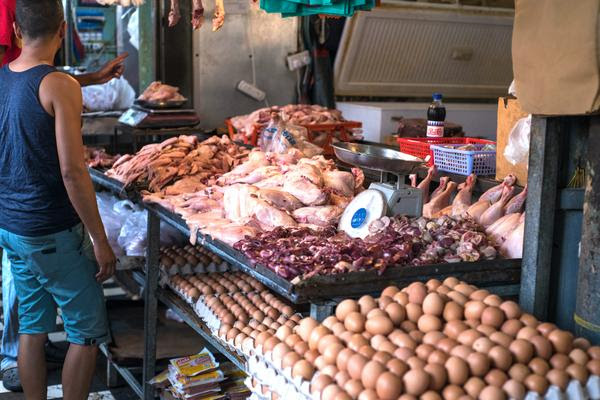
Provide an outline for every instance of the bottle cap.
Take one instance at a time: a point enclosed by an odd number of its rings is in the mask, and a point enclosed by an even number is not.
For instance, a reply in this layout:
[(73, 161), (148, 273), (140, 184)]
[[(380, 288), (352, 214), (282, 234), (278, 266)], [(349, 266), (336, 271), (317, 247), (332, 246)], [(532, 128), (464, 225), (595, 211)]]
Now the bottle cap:
[(433, 96), (433, 100), (442, 100), (442, 94), (440, 93), (434, 93)]

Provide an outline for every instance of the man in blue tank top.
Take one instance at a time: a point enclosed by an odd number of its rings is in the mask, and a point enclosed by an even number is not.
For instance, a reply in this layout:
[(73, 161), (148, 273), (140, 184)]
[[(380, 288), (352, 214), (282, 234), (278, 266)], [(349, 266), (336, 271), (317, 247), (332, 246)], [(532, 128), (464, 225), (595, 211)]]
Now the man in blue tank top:
[(71, 77), (56, 71), (51, 65), (66, 33), (61, 0), (18, 0), (16, 11), (16, 34), (22, 45), (21, 57), (0, 69), (0, 93), (9, 95), (0, 96), (0, 247), (4, 248), (10, 261), (19, 304), (20, 344), (18, 359), (20, 378), (27, 398), (42, 399), (46, 397), (46, 370), (44, 348), (48, 333), (55, 329), (57, 304), (61, 309), (68, 341), (70, 345), (63, 369), (63, 394), (65, 399), (86, 399), (95, 367), (98, 345), (108, 340), (106, 312), (100, 283), (114, 273), (116, 259), (108, 243), (98, 211), (92, 183), (84, 163), (80, 119), (82, 104), (80, 85)]

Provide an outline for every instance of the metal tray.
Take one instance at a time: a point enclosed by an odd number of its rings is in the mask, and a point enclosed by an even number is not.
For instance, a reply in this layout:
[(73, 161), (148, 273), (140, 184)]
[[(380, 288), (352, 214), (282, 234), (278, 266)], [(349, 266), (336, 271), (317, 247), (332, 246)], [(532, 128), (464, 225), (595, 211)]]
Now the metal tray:
[(415, 169), (424, 164), (425, 161), (421, 159), (384, 146), (372, 144), (365, 144), (342, 142), (338, 142), (332, 144), (336, 157), (342, 161), (352, 165), (385, 172), (389, 172), (400, 175), (406, 175), (412, 173)]
[(152, 109), (174, 109), (181, 108), (187, 101), (187, 99), (176, 101), (172, 101), (152, 102), (139, 99), (134, 100), (134, 104), (145, 108)]

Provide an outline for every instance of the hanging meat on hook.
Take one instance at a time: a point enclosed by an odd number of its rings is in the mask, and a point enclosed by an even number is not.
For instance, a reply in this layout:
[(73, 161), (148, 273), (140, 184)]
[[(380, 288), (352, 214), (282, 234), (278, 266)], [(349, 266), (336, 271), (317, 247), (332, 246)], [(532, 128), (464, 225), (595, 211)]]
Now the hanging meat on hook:
[(194, 31), (195, 30), (199, 29), (202, 25), (204, 21), (204, 9), (201, 0), (192, 0), (192, 20), (191, 20)]
[(222, 0), (215, 0), (215, 9), (213, 18), (212, 22), (213, 26), (212, 31), (216, 31), (222, 27), (224, 23), (225, 16), (224, 1)]
[(170, 3), (170, 11), (168, 17), (168, 26), (170, 27), (174, 27), (179, 21), (181, 17), (180, 11), (179, 0), (171, 0)]

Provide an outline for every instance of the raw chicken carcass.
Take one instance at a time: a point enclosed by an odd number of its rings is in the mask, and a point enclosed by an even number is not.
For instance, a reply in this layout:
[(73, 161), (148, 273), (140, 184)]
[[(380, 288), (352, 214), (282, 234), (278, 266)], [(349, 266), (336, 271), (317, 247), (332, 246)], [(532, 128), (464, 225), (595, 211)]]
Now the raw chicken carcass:
[(453, 206), (451, 215), (455, 216), (459, 216), (466, 212), (470, 206), (472, 202), (472, 194), (474, 186), (476, 182), (477, 178), (475, 174), (471, 174), (471, 175), (467, 177), (465, 182), (462, 186), (452, 202), (452, 206)]
[(213, 18), (212, 23), (212, 28), (213, 32), (216, 31), (222, 27), (224, 23), (225, 17), (225, 15), (224, 0), (215, 0), (215, 9)]
[(255, 237), (259, 231), (257, 228), (246, 225), (238, 224), (226, 224), (221, 225), (217, 225), (205, 228), (203, 233), (204, 233), (213, 237), (232, 246), (239, 241), (248, 237)]
[(432, 192), (430, 197), (430, 201), (434, 199), (438, 196), (445, 191), (447, 185), (450, 180), (450, 178), (446, 176), (440, 178), (440, 181), (438, 187)]
[(488, 200), (480, 200), (473, 204), (467, 209), (466, 214), (471, 217), (477, 222), (479, 223), (482, 214), (491, 206), (491, 202)]
[(342, 196), (349, 197), (354, 195), (355, 189), (355, 181), (353, 173), (343, 171), (335, 170), (325, 171), (322, 174), (325, 186), (327, 188), (331, 189), (335, 193)]
[(487, 227), (491, 225), (505, 214), (504, 208), (508, 201), (511, 197), (514, 191), (514, 187), (505, 184), (502, 192), (500, 200), (493, 204), (486, 210), (482, 213), (480, 219), (479, 217), (479, 222), (482, 226)]
[(258, 199), (253, 206), (253, 216), (258, 222), (260, 226), (263, 230), (269, 231), (279, 227), (293, 227), (298, 226), (296, 222), (288, 213), (270, 205), (266, 202)]
[(489, 189), (480, 196), (479, 200), (487, 200), (493, 203), (497, 202), (501, 197), (505, 186), (512, 186), (516, 183), (516, 178), (513, 174), (508, 174), (504, 179), (502, 183)]
[(297, 198), (286, 192), (282, 190), (276, 189), (270, 189), (266, 188), (264, 189), (260, 189), (258, 193), (259, 198), (276, 207), (282, 210), (288, 211), (290, 212), (302, 207), (304, 206)]
[(181, 17), (180, 11), (179, 0), (171, 0), (170, 5), (170, 11), (168, 17), (168, 26), (170, 27), (174, 27), (179, 21)]
[(153, 102), (160, 103), (158, 102), (179, 101), (184, 101), (185, 99), (179, 92), (179, 88), (172, 86), (164, 84), (160, 81), (156, 81), (151, 83), (145, 91), (140, 95), (138, 99), (149, 102)]
[(192, 12), (191, 23), (194, 30), (195, 30), (199, 29), (202, 25), (204, 21), (204, 10), (203, 5), (201, 0), (192, 0)]
[(510, 213), (512, 214), (507, 214), (499, 219), (493, 224), (489, 226), (486, 230), (486, 232), (494, 244), (501, 245), (505, 241), (508, 236), (512, 233), (519, 224), (521, 214), (517, 213)]
[(449, 181), (446, 185), (445, 189), (442, 193), (431, 199), (428, 203), (423, 206), (423, 216), (430, 218), (432, 216), (450, 205), (450, 199), (452, 194), (456, 191), (457, 185), (455, 182)]
[(505, 212), (508, 214), (513, 213), (517, 213), (521, 212), (525, 203), (527, 195), (527, 185), (523, 188), (522, 192), (517, 195), (510, 200), (505, 207)]
[(334, 225), (338, 223), (344, 209), (336, 206), (318, 206), (316, 207), (305, 207), (297, 209), (293, 213), (294, 218), (300, 223), (309, 224), (324, 227)]
[(326, 204), (329, 199), (328, 193), (314, 183), (302, 176), (295, 175), (287, 176), (287, 173), (284, 177), (284, 183), (282, 187), (283, 190), (292, 195), (302, 202), (305, 206), (317, 206)]
[(522, 258), (523, 254), (523, 249), (524, 233), (525, 223), (521, 222), (507, 237), (503, 243), (500, 248), (500, 253), (503, 257), (508, 258)]

